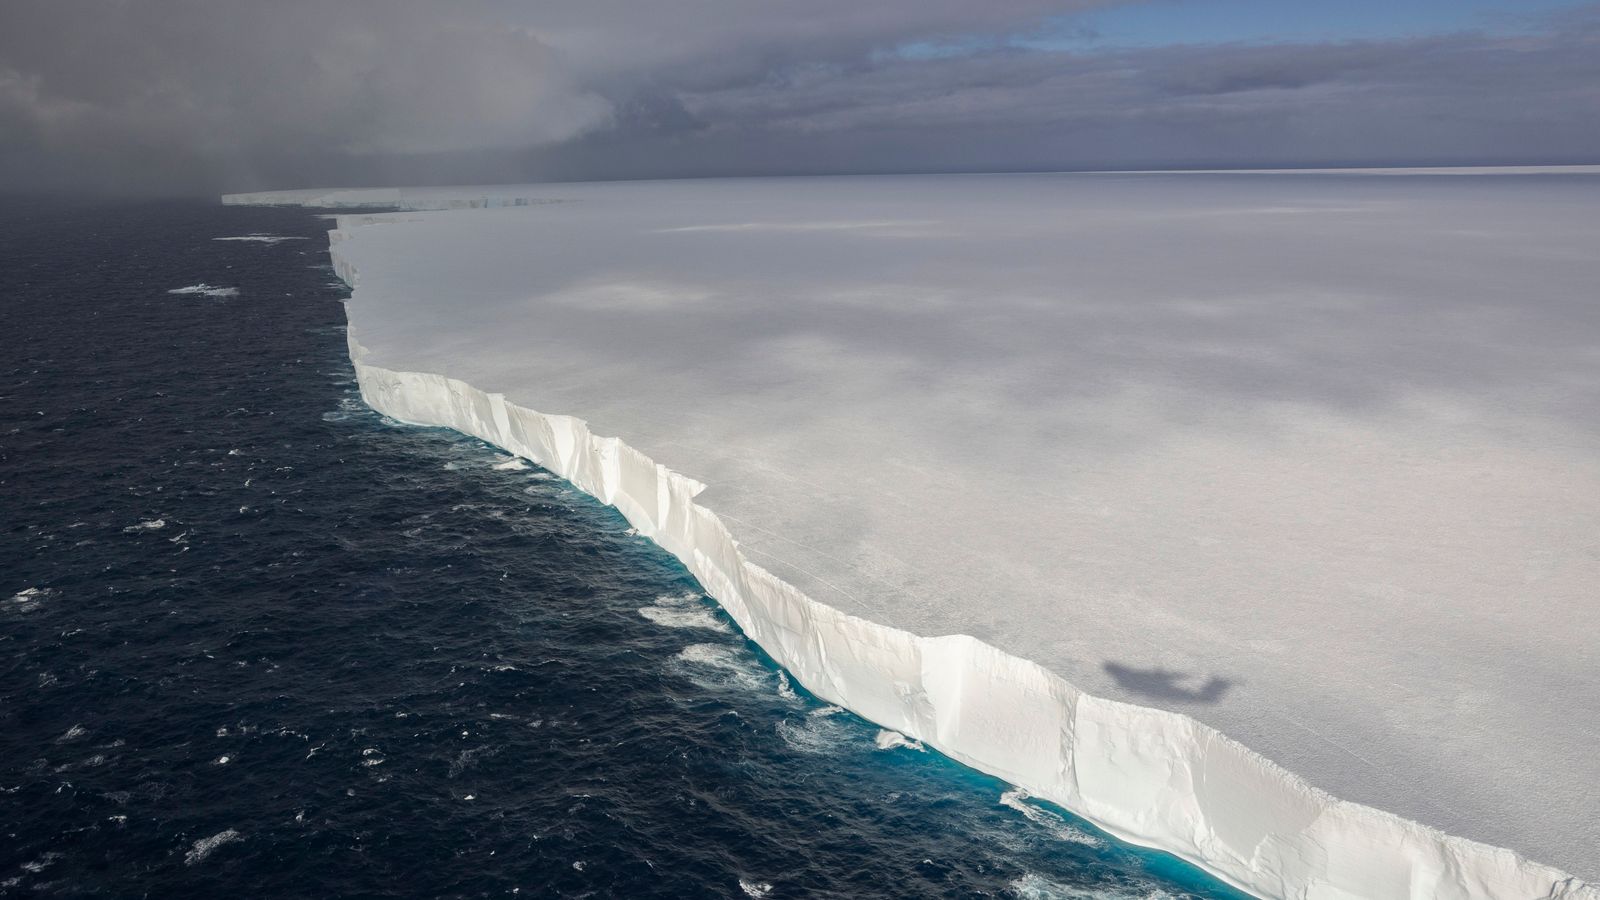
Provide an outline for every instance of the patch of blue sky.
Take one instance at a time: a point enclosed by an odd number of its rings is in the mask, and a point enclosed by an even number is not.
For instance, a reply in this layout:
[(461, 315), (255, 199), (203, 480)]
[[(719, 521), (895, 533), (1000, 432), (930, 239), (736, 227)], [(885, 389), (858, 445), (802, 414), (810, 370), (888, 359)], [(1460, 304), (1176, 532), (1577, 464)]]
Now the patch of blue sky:
[(1006, 36), (972, 35), (903, 44), (891, 54), (906, 59), (932, 59), (962, 56), (1003, 47), (1066, 51), (1204, 44), (1310, 42), (1405, 39), (1467, 31), (1522, 33), (1546, 30), (1563, 13), (1585, 9), (1600, 10), (1595, 0), (1343, 0), (1334, 4), (1301, 0), (1142, 0), (1095, 11), (1054, 18), (1033, 32)]

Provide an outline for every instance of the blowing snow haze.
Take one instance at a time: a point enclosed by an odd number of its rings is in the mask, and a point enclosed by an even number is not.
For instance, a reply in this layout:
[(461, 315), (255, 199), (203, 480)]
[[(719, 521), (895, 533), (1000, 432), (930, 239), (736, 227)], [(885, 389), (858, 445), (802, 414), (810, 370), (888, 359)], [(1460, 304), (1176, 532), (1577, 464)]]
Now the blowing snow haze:
[(447, 3), (371, 0), (9, 0), (0, 7), (0, 188), (75, 187), (140, 192), (207, 192), (304, 185), (619, 178), (705, 175), (1167, 166), (1430, 163), (1591, 162), (1600, 157), (1600, 3), (1548, 2), (1271, 3), (1264, 0), (998, 0), (992, 1), (824, 0), (641, 2), (634, 0), (481, 0)]

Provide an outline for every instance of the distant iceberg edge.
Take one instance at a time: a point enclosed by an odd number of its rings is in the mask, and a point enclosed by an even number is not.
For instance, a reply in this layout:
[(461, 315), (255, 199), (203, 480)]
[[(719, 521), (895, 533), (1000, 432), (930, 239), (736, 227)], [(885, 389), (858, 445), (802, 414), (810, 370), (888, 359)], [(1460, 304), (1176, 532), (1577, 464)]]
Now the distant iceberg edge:
[[(1247, 892), (1263, 897), (1300, 898), (1600, 900), (1600, 889), (1510, 850), (1459, 838), (1389, 813), (1336, 798), (1210, 727), (1185, 715), (1108, 700), (1084, 693), (1044, 668), (965, 635), (924, 637), (855, 617), (813, 600), (745, 557), (724, 522), (694, 499), (706, 486), (656, 463), (615, 437), (596, 436), (582, 418), (534, 411), (455, 379), (436, 374), (394, 371), (364, 363), (355, 314), (350, 314), (349, 349), (362, 397), (374, 410), (406, 423), (455, 429), (539, 464), (622, 513), (636, 530), (676, 555), (749, 637), (813, 694), (1081, 816), (1122, 840), (1172, 854)], [(366, 217), (343, 217), (330, 236), (333, 268), (354, 290), (359, 274), (336, 245)]]

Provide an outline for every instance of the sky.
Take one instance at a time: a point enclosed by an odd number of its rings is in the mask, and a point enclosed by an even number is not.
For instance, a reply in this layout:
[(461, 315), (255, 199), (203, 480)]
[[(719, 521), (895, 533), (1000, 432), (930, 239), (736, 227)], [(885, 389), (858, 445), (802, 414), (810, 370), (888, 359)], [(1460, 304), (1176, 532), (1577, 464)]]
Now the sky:
[(1600, 2), (1591, 0), (745, 0), (3, 0), (0, 4), (0, 188), (190, 194), (292, 187), (783, 174), (1287, 166), (1600, 162)]

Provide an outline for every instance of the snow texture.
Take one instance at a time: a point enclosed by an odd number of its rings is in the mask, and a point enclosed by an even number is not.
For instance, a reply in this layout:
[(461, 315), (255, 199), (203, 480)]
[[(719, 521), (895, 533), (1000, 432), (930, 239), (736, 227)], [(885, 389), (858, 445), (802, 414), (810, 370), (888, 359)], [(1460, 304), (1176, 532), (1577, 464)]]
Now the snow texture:
[[(750, 637), (816, 695), (1082, 815), (1113, 834), (1184, 857), (1250, 892), (1270, 897), (1600, 897), (1599, 892), (1523, 854), (1591, 879), (1600, 875), (1600, 654), (1594, 588), (1600, 581), (1600, 304), (1600, 178), (1586, 171), (1417, 177), (1348, 174), (961, 176), (553, 185), (333, 195), (345, 205), (392, 203), (447, 211), (342, 217), (332, 234), (334, 266), (349, 284), (352, 353), (366, 402), (399, 420), (455, 428), (539, 463), (621, 511), (636, 529), (679, 557)], [(233, 202), (329, 202), (326, 192), (229, 198)]]

